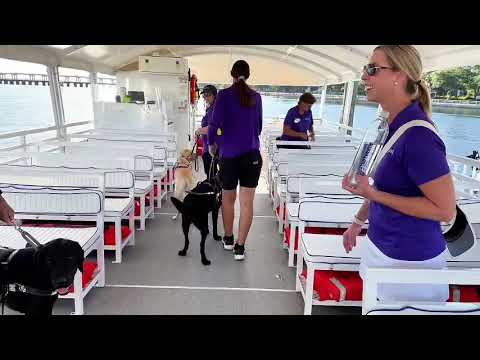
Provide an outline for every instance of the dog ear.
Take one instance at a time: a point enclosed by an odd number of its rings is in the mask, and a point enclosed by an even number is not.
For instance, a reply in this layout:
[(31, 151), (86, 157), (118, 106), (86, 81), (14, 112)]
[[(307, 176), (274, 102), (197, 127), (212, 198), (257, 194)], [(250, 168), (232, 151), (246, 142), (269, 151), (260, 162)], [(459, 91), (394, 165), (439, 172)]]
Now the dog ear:
[(181, 213), (183, 213), (183, 202), (176, 198), (172, 196), (171, 199), (172, 202), (176, 209)]

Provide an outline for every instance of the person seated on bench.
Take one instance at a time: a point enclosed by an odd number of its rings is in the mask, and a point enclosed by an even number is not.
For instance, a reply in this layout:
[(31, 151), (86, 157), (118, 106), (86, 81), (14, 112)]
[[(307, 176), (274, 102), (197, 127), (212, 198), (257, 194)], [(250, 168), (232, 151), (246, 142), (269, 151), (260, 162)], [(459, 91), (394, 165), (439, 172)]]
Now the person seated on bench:
[[(283, 132), (282, 136), (276, 139), (278, 140), (293, 141), (315, 141), (315, 136), (313, 128), (313, 115), (311, 109), (312, 105), (316, 102), (316, 98), (310, 93), (306, 92), (300, 96), (299, 101), (297, 106), (295, 106), (288, 111), (284, 121)], [(280, 145), (279, 148), (309, 148), (308, 146), (303, 146), (295, 145), (291, 147), (288, 145)]]

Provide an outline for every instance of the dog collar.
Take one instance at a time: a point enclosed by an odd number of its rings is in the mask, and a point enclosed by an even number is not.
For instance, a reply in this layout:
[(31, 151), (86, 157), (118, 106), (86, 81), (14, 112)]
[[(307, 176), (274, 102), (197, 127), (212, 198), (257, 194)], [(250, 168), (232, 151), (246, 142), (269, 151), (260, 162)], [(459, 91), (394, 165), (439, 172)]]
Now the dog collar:
[(215, 195), (215, 192), (213, 192), (199, 193), (190, 191), (186, 191), (186, 193), (196, 195)]
[(57, 291), (49, 292), (51, 291), (42, 290), (30, 287), (25, 286), (20, 284), (15, 283), (13, 284), (9, 284), (9, 291), (14, 292), (19, 292), (17, 291), (24, 293), (39, 296), (53, 296), (57, 294)]

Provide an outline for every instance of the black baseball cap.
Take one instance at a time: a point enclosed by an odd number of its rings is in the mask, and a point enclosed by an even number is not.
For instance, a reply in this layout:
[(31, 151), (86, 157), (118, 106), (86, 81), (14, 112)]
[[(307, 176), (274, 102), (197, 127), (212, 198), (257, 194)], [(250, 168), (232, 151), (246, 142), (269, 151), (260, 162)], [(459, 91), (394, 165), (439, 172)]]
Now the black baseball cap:
[(207, 93), (208, 94), (212, 94), (210, 95), (216, 96), (217, 94), (217, 88), (215, 86), (211, 85), (206, 85), (201, 92), (201, 94)]

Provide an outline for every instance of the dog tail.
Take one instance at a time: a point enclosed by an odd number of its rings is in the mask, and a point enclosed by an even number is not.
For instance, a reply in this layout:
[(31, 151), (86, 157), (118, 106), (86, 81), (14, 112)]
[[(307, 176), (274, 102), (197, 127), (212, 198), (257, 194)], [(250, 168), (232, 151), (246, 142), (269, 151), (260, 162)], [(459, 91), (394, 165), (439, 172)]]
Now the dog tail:
[(184, 209), (183, 202), (176, 198), (172, 196), (171, 199), (172, 202), (175, 207), (178, 211), (178, 212), (183, 213), (183, 207)]

